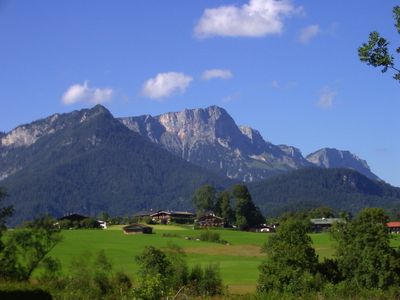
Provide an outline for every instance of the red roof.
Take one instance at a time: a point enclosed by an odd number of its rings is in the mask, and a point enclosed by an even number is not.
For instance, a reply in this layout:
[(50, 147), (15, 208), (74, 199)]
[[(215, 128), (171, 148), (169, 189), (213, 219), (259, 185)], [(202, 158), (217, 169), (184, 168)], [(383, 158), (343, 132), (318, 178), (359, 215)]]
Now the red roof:
[(400, 227), (400, 222), (398, 221), (394, 221), (396, 222), (389, 222), (385, 225), (390, 228), (396, 227)]

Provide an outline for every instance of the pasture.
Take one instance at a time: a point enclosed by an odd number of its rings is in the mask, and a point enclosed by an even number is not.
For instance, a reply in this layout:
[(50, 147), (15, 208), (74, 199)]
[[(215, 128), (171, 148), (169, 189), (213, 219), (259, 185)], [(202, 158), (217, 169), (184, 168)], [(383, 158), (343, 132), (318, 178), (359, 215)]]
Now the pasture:
[[(254, 292), (258, 277), (258, 266), (267, 257), (259, 250), (271, 234), (246, 232), (222, 229), (215, 229), (216, 232), (220, 233), (221, 239), (226, 240), (230, 245), (198, 241), (194, 239), (185, 239), (185, 237), (195, 237), (200, 234), (201, 230), (193, 230), (188, 226), (162, 225), (154, 225), (154, 234), (149, 235), (145, 234), (129, 235), (122, 234), (121, 226), (114, 226), (106, 230), (66, 230), (62, 232), (63, 239), (52, 251), (50, 255), (61, 260), (64, 272), (68, 272), (70, 261), (75, 257), (93, 254), (103, 249), (112, 262), (115, 271), (123, 271), (132, 276), (134, 280), (137, 275), (137, 267), (134, 257), (142, 252), (144, 247), (150, 245), (160, 248), (165, 248), (171, 243), (178, 245), (185, 251), (188, 265), (215, 263), (219, 264), (223, 283), (229, 286), (229, 290), (233, 293), (243, 293)], [(334, 251), (334, 242), (328, 233), (310, 234), (315, 248), (321, 259), (332, 256)], [(393, 238), (394, 246), (400, 246), (400, 240), (397, 236)]]

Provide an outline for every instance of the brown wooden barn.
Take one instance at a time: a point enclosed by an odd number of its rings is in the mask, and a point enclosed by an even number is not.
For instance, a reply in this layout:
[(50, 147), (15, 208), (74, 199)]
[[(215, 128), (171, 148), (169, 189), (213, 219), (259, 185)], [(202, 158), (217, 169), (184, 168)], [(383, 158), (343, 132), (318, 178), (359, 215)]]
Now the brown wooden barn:
[(125, 235), (126, 234), (151, 234), (153, 229), (152, 227), (141, 224), (130, 224), (128, 225), (123, 227), (122, 229)]

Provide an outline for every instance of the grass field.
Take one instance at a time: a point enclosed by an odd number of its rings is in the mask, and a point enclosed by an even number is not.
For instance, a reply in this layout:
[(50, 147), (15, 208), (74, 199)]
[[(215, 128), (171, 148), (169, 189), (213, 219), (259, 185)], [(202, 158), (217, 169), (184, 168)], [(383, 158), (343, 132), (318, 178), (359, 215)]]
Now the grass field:
[[(140, 253), (144, 247), (150, 245), (161, 248), (167, 247), (169, 243), (173, 243), (183, 248), (186, 253), (189, 266), (199, 264), (218, 263), (224, 283), (228, 285), (231, 293), (241, 293), (254, 292), (258, 276), (258, 267), (265, 258), (264, 254), (260, 252), (260, 248), (271, 234), (267, 234), (235, 231), (231, 230), (218, 229), (214, 230), (220, 233), (221, 239), (228, 241), (231, 245), (225, 245), (184, 239), (188, 236), (198, 236), (200, 231), (187, 226), (161, 225), (154, 225), (154, 234), (148, 235), (124, 235), (120, 226), (114, 226), (106, 230), (67, 230), (62, 232), (63, 240), (53, 250), (50, 255), (60, 259), (66, 272), (72, 258), (97, 252), (103, 249), (108, 257), (112, 260), (115, 271), (123, 271), (135, 278), (137, 267), (134, 257)], [(315, 249), (321, 259), (332, 256), (334, 251), (334, 242), (328, 233), (311, 234)], [(392, 239), (393, 246), (400, 247), (400, 238), (396, 236)], [(171, 237), (162, 237), (166, 233), (175, 236)]]

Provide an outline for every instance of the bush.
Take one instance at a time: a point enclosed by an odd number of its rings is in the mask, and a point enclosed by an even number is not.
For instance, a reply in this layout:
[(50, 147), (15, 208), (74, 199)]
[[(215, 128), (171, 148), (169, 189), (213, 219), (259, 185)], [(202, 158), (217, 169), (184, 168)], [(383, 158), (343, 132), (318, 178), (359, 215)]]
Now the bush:
[(59, 279), (56, 285), (50, 281), (45, 285), (44, 281), (42, 284), (50, 289), (53, 295), (57, 299), (122, 299), (130, 297), (132, 284), (130, 278), (125, 274), (121, 272), (115, 273), (112, 272), (112, 264), (105, 255), (102, 250), (94, 258), (89, 252), (74, 259), (71, 263), (69, 276)]
[(160, 299), (167, 296), (174, 295), (180, 288), (185, 287), (185, 293), (195, 296), (208, 296), (221, 295), (224, 289), (220, 275), (219, 266), (214, 264), (206, 266), (204, 269), (198, 265), (195, 266), (189, 271), (185, 257), (185, 253), (176, 245), (170, 244), (165, 252), (150, 246), (145, 248), (142, 254), (137, 257), (136, 260), (140, 266), (139, 272), (140, 276), (139, 286), (133, 290), (135, 295), (138, 299)]
[(63, 219), (65, 220), (61, 220), (58, 222), (60, 229), (70, 229), (74, 227), (74, 225), (72, 221), (67, 219)]
[(26, 282), (19, 283), (17, 282), (0, 282), (0, 299), (5, 300), (16, 300), (14, 299), (22, 300), (26, 299), (27, 300), (49, 300), (53, 299), (52, 295), (47, 291), (46, 291), (41, 288), (32, 285)]
[(188, 279), (188, 293), (193, 296), (201, 296), (206, 297), (220, 295), (224, 294), (225, 290), (220, 275), (220, 270), (218, 264), (209, 264), (204, 269), (199, 265), (195, 265), (189, 274)]
[(202, 285), (204, 293), (203, 295), (209, 296), (213, 296), (222, 294), (223, 293), (223, 289), (222, 280), (220, 274), (219, 266), (216, 264), (209, 264), (211, 265), (207, 265), (204, 269), (204, 273)]
[(220, 235), (218, 232), (214, 232), (210, 230), (206, 230), (200, 233), (199, 239), (200, 241), (204, 241), (216, 243), (227, 244), (228, 242), (220, 239)]
[(97, 220), (96, 220), (92, 218), (86, 218), (80, 222), (80, 227), (82, 228), (89, 229), (100, 228), (100, 225)]
[(163, 232), (162, 237), (178, 237), (178, 235), (177, 234), (169, 233), (164, 233)]

